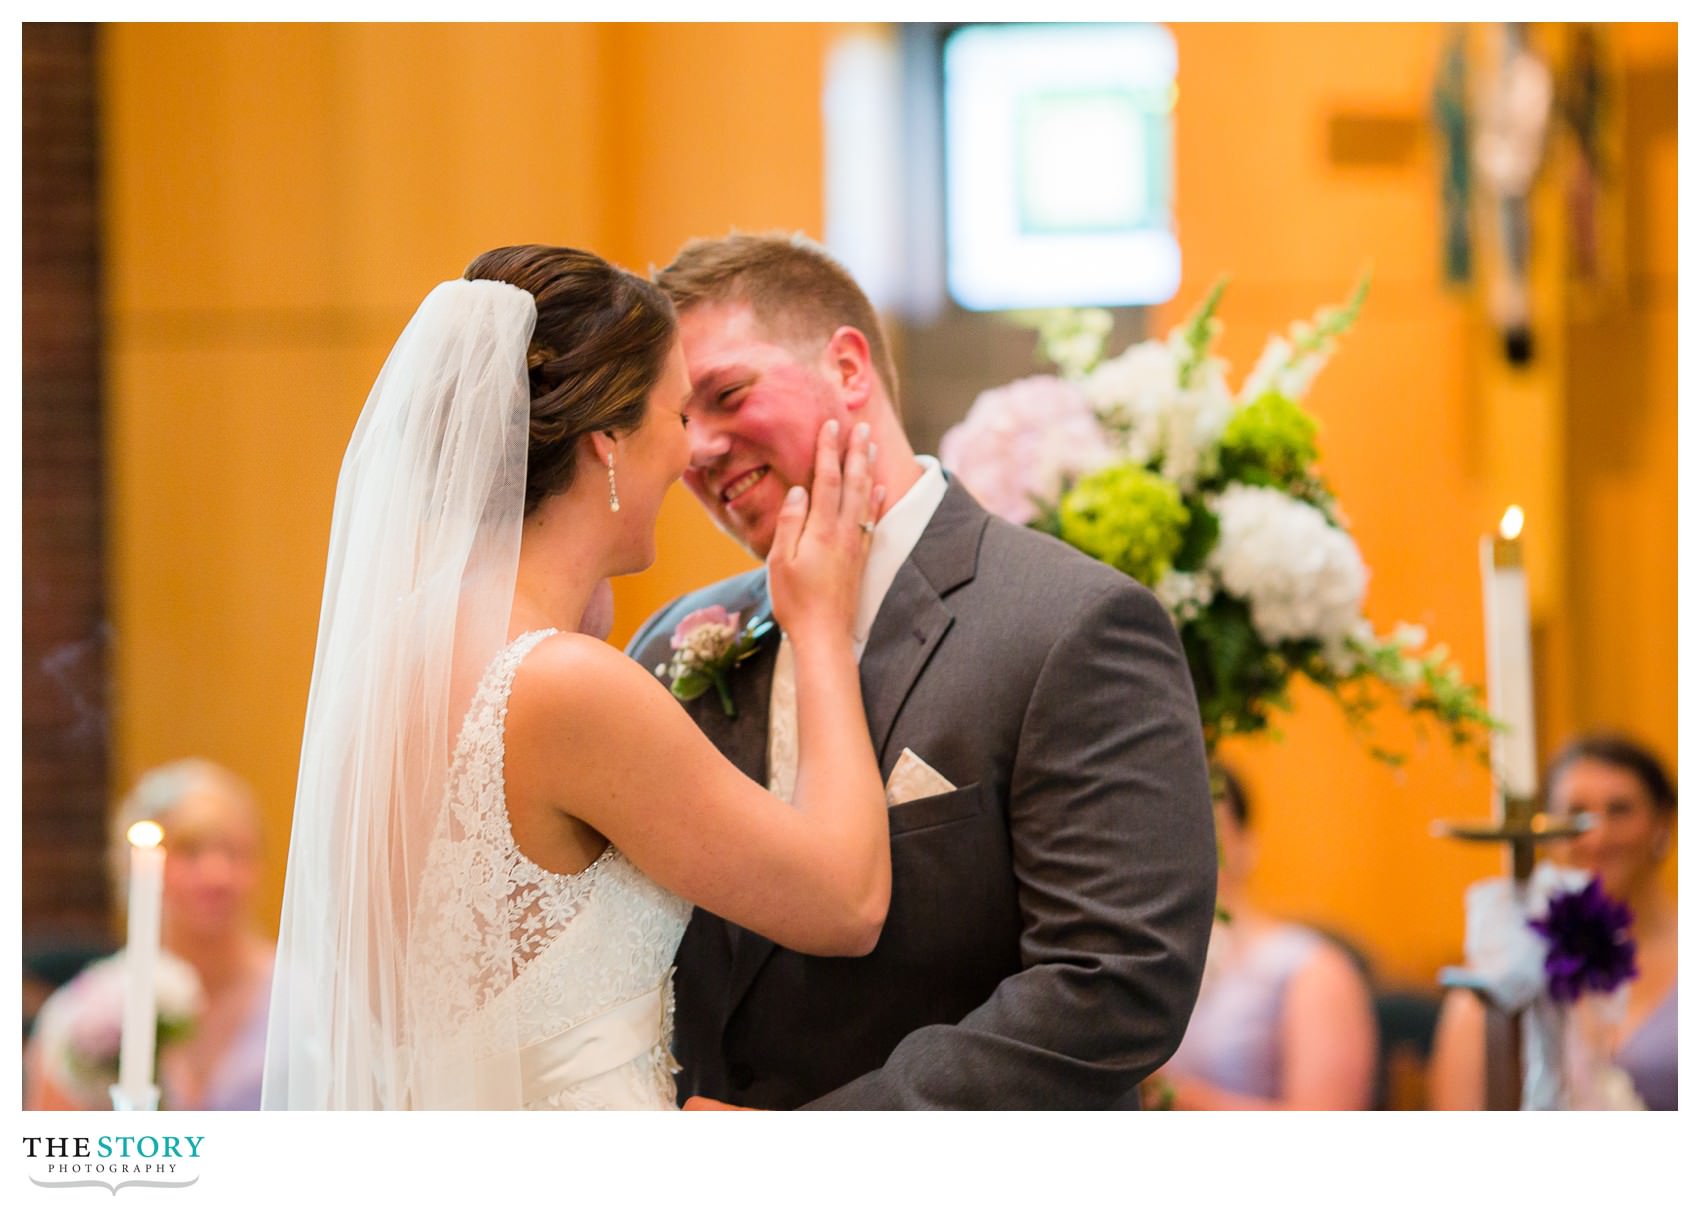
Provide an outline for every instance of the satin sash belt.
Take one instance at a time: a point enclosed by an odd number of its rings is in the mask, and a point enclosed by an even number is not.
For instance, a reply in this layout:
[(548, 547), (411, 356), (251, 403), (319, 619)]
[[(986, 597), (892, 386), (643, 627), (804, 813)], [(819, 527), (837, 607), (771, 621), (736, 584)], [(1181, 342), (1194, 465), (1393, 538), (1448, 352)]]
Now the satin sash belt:
[(541, 1101), (559, 1090), (609, 1072), (653, 1050), (661, 1041), (666, 981), (655, 988), (556, 1035), (531, 1044), (520, 1051), (518, 1061), (522, 1105)]

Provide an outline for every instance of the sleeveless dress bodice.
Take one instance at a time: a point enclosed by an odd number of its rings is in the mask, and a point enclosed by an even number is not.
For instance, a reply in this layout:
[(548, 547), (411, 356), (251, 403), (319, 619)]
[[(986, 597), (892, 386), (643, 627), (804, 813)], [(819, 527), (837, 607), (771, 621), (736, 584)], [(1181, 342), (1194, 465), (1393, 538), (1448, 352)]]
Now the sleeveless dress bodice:
[(1678, 1010), (1677, 989), (1674, 984), (1655, 1010), (1617, 1050), (1614, 1062), (1628, 1074), (1639, 1095), (1649, 1110), (1677, 1110), (1677, 1058)]
[(1244, 945), (1226, 945), (1234, 932), (1218, 926), (1210, 940), (1215, 964), (1207, 963), (1204, 981), (1183, 1041), (1168, 1065), (1173, 1072), (1198, 1078), (1235, 1093), (1271, 1099), (1280, 1097), (1282, 1080), (1281, 1021), (1288, 983), (1325, 942), (1317, 933), (1296, 924), (1280, 924)]
[(671, 1055), (673, 958), (692, 910), (688, 903), (652, 882), (611, 845), (588, 867), (571, 875), (547, 871), (523, 855), (513, 838), (504, 791), (504, 731), (509, 693), (519, 664), (553, 629), (525, 633), (497, 654), (481, 680), (457, 742), (445, 792), (457, 834), (433, 848), (424, 895), (469, 897), (488, 939), (462, 954), (501, 956), (498, 962), (442, 973), (442, 979), (476, 987), (440, 989), (441, 997), (458, 1003), (459, 1019), (485, 1046), (485, 1072), (501, 1074), (500, 1094), (477, 1105), (515, 1105), (528, 1109), (674, 1109), (676, 1064)]

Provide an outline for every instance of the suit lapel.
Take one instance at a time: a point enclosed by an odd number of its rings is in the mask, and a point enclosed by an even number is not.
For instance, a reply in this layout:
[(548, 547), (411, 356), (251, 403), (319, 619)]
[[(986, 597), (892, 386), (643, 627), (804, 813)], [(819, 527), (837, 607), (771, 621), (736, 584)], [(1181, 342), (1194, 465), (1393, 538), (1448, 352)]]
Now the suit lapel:
[[(876, 755), (882, 755), (899, 713), (931, 656), (955, 619), (942, 597), (974, 577), (980, 541), (989, 516), (953, 479), (916, 547), (900, 569), (873, 622), (859, 667), (864, 703)], [(775, 946), (771, 940), (738, 927), (732, 927), (733, 955), (725, 1015), (729, 1019)], [(761, 705), (761, 781), (765, 786), (767, 697), (771, 684), (773, 657), (767, 654)], [(748, 726), (737, 731), (758, 733)], [(887, 765), (881, 757), (882, 778)]]
[[(700, 728), (727, 759), (756, 783), (767, 786), (768, 729), (772, 684), (780, 638), (777, 626), (768, 633), (758, 650), (730, 675), (732, 694), (738, 717), (727, 717), (716, 694), (709, 692), (687, 705)], [(725, 930), (732, 958), (721, 1022), (722, 1029), (749, 982), (743, 971), (753, 958), (745, 954), (756, 944), (772, 945), (729, 920), (718, 919), (718, 928)], [(760, 577), (747, 598), (726, 603), (727, 608), (741, 611), (743, 620), (773, 614), (765, 574)]]
[(873, 622), (861, 662), (861, 681), (870, 733), (885, 772), (884, 752), (899, 713), (931, 657), (955, 618), (943, 598), (975, 576), (980, 541), (989, 515), (953, 480), (908, 560), (902, 565)]
[[(759, 649), (728, 675), (737, 717), (726, 716), (718, 695), (710, 691), (685, 706), (708, 739), (737, 767), (756, 782), (766, 785), (767, 735), (771, 685), (778, 645), (777, 627), (764, 638)], [(728, 609), (739, 611), (742, 623), (758, 616), (771, 617), (771, 604), (764, 575), (746, 600), (726, 603)]]

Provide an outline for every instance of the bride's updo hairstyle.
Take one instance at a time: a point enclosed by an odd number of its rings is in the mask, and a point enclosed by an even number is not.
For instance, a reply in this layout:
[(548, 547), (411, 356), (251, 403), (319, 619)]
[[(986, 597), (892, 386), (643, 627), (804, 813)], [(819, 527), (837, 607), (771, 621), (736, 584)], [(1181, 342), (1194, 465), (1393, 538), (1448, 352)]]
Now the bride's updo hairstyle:
[(463, 273), (466, 280), (498, 280), (528, 291), (536, 301), (537, 319), (528, 351), (531, 403), (525, 510), (528, 516), (543, 500), (572, 486), (577, 464), (578, 439), (594, 432), (627, 433), (643, 424), (649, 394), (660, 376), (677, 331), (673, 305), (659, 288), (587, 251), (564, 247), (522, 245), (494, 249), (477, 257)]

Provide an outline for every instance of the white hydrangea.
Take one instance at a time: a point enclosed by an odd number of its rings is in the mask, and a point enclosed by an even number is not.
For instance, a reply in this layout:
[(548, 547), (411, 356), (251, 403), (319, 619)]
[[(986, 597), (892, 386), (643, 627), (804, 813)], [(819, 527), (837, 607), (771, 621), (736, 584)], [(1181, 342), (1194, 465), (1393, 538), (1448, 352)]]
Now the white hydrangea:
[(1219, 363), (1212, 359), (1201, 367), (1194, 383), (1185, 389), (1180, 386), (1180, 371), (1185, 347), (1173, 339), (1166, 341), (1148, 340), (1101, 364), (1081, 383), (1096, 412), (1125, 429), (1124, 447), (1127, 458), (1142, 464), (1152, 464), (1185, 492), (1191, 490), (1201, 476), (1212, 473), (1220, 436), (1235, 408)]
[(1345, 659), (1344, 640), (1364, 630), (1361, 608), (1368, 575), (1355, 543), (1347, 533), (1331, 525), (1319, 510), (1276, 489), (1236, 484), (1221, 492), (1211, 505), (1220, 522), (1220, 537), (1206, 564), (1219, 576), (1222, 588), (1249, 602), (1254, 629), (1271, 646), (1289, 640), (1319, 640), (1334, 657)]
[(1177, 390), (1178, 366), (1172, 351), (1162, 342), (1150, 340), (1134, 345), (1116, 357), (1103, 362), (1080, 382), (1095, 412), (1125, 428), (1125, 452), (1131, 460), (1144, 464), (1157, 454), (1160, 443), (1160, 420), (1166, 409), (1166, 400)]

